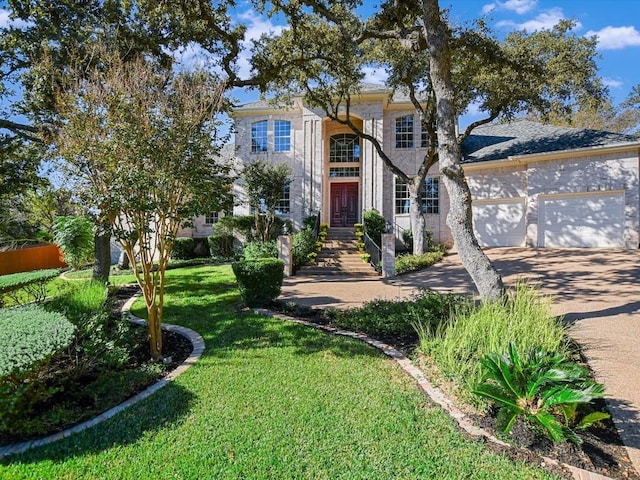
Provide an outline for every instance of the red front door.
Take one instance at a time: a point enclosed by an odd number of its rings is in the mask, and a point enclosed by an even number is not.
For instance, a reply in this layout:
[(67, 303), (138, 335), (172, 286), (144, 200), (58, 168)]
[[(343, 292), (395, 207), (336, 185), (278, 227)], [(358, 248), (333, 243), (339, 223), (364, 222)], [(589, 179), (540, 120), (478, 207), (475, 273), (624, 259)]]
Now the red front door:
[(332, 227), (342, 227), (351, 226), (358, 221), (358, 182), (351, 182), (349, 183), (332, 183), (330, 191), (331, 201), (331, 221), (330, 223)]

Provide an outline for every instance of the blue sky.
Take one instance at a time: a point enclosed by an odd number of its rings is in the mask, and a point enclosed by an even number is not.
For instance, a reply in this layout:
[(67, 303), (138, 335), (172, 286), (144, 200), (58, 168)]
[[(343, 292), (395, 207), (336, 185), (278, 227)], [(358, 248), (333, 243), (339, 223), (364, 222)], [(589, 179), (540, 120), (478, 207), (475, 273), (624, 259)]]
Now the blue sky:
[[(450, 18), (456, 22), (464, 22), (487, 14), (489, 24), (499, 36), (512, 30), (525, 28), (530, 31), (553, 27), (561, 19), (574, 19), (577, 23), (576, 32), (581, 35), (596, 35), (598, 39), (598, 50), (600, 57), (597, 61), (600, 73), (616, 102), (623, 101), (632, 87), (640, 83), (640, 0), (617, 0), (613, 3), (600, 0), (464, 0), (452, 1), (441, 0), (441, 8), (450, 7)], [(248, 25), (246, 47), (250, 47), (250, 40), (270, 31), (278, 32), (285, 26), (274, 19), (269, 19), (259, 16), (251, 7), (250, 3), (239, 1), (236, 9), (238, 20)], [(199, 57), (198, 49), (191, 47), (176, 55), (188, 63)], [(0, 0), (0, 28), (10, 23), (5, 0)], [(235, 91), (236, 95), (241, 102), (256, 100), (258, 96), (256, 92)], [(384, 79), (384, 72), (370, 70), (366, 81), (380, 84)], [(247, 77), (250, 73), (249, 64), (245, 55), (239, 62), (241, 73)], [(361, 9), (365, 13), (372, 10), (366, 6)], [(467, 118), (473, 119), (473, 109)]]

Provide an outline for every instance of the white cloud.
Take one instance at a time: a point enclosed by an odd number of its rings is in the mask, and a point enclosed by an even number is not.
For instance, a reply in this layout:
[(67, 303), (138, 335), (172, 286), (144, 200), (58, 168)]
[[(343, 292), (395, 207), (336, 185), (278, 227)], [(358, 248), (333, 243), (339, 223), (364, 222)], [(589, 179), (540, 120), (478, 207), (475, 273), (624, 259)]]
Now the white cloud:
[(640, 46), (640, 33), (634, 26), (618, 27), (608, 26), (598, 31), (590, 31), (586, 33), (586, 36), (591, 36), (596, 35), (598, 38), (598, 48), (604, 50), (622, 49), (627, 47), (636, 46)]
[(521, 15), (526, 13), (534, 9), (537, 4), (537, 0), (508, 0), (504, 1), (498, 1), (490, 3), (483, 5), (482, 9), (482, 13), (485, 14), (489, 13), (494, 10), (504, 10), (513, 11)]
[[(544, 11), (531, 20), (525, 22), (519, 23), (511, 21), (502, 21), (497, 23), (497, 26), (514, 28), (520, 30), (526, 30), (530, 32), (554, 28), (553, 27), (558, 23), (565, 18), (565, 17), (561, 8), (556, 7), (552, 9)], [(582, 25), (578, 22), (576, 22), (575, 29), (579, 29)]]
[(487, 4), (483, 5), (482, 10), (482, 14), (485, 15), (491, 12), (497, 8), (497, 5), (494, 3), (489, 3), (491, 4)]
[(384, 85), (384, 84), (388, 77), (387, 73), (384, 69), (369, 67), (364, 67), (363, 71), (365, 75), (363, 82), (366, 83), (380, 85)]
[(605, 86), (607, 86), (613, 88), (619, 88), (623, 86), (623, 82), (615, 79), (609, 78), (603, 78), (602, 80)]
[(245, 39), (241, 45), (243, 49), (238, 59), (239, 74), (241, 78), (247, 78), (251, 76), (250, 54), (250, 50), (253, 40), (257, 40), (263, 35), (273, 34), (277, 35), (281, 33), (285, 26), (273, 24), (271, 20), (260, 16), (253, 10), (248, 10), (238, 15), (239, 19), (246, 23), (247, 29), (245, 35)]
[(8, 10), (0, 8), (0, 29), (5, 29), (11, 27), (19, 28), (23, 28), (29, 25), (29, 23), (22, 20), (10, 18), (10, 13)]

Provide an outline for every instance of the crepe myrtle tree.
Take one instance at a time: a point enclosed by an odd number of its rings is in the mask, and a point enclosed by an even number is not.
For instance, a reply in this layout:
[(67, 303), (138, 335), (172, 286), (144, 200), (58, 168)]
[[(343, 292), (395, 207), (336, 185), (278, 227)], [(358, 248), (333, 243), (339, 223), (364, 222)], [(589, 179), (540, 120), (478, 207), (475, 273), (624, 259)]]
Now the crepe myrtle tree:
[(230, 189), (229, 165), (217, 155), (226, 137), (219, 136), (217, 116), (222, 105), (225, 83), (208, 73), (201, 71), (176, 71), (165, 68), (148, 58), (140, 57), (123, 62), (117, 52), (110, 55), (103, 53), (99, 56), (107, 61), (87, 72), (69, 71), (65, 88), (56, 93), (57, 109), (63, 121), (55, 136), (55, 146), (69, 174), (75, 179), (86, 202), (92, 206), (120, 243), (129, 259), (138, 283), (142, 290), (148, 314), (151, 354), (156, 360), (162, 357), (162, 322), (165, 285), (165, 272), (179, 227), (196, 215), (225, 208)]
[[(263, 36), (254, 49), (253, 66), (264, 78), (262, 90), (283, 98), (300, 94), (310, 106), (322, 109), (330, 120), (346, 125), (357, 135), (371, 144), (388, 169), (408, 184), (414, 253), (421, 253), (424, 248), (424, 224), (419, 193), (428, 170), (437, 163), (452, 203), (447, 220), (465, 268), (470, 274), (482, 298), (496, 299), (504, 290), (501, 278), (479, 246), (473, 232), (471, 214), (471, 196), (461, 165), (462, 156), (461, 145), (476, 127), (499, 119), (508, 120), (519, 114), (538, 112), (544, 120), (550, 113), (568, 114), (577, 106), (597, 104), (606, 92), (597, 76), (595, 39), (576, 36), (571, 21), (561, 21), (553, 29), (536, 32), (514, 31), (499, 41), (481, 19), (468, 26), (453, 26), (436, 0), (383, 1), (367, 19), (359, 16), (360, 0), (274, 0), (266, 4), (270, 14), (283, 14), (290, 26), (277, 35)], [(396, 163), (388, 146), (365, 129), (360, 128), (351, 102), (362, 90), (362, 82), (368, 68), (378, 68), (387, 72), (386, 86), (407, 95), (414, 107), (426, 137), (423, 160), (416, 172), (405, 171)], [(486, 114), (461, 132), (456, 132), (456, 121), (473, 104)]]
[(277, 206), (282, 198), (284, 190), (290, 182), (291, 169), (285, 164), (270, 165), (262, 161), (257, 161), (245, 167), (242, 173), (250, 205), (254, 211), (255, 219), (255, 229), (259, 239), (264, 242), (271, 240), (272, 230), (276, 217)]

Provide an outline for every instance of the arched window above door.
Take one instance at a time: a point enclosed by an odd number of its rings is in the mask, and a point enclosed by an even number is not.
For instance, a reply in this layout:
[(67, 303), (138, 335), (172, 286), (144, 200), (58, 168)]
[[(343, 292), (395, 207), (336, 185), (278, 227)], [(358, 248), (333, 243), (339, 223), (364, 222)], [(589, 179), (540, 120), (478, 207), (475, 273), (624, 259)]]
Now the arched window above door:
[(337, 134), (330, 137), (329, 160), (330, 163), (355, 163), (360, 162), (360, 140), (358, 136), (354, 134)]

